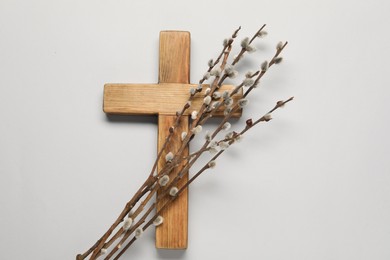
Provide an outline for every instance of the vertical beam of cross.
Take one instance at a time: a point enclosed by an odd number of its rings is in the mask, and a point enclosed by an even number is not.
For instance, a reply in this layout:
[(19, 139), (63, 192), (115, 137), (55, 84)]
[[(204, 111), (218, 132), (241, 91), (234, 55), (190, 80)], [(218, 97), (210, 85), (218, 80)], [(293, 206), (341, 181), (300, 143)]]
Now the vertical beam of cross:
[[(164, 87), (164, 83), (179, 83), (190, 84), (190, 32), (180, 32), (162, 31), (160, 34), (160, 46), (159, 50), (160, 54), (159, 63), (159, 83)], [(188, 188), (163, 212), (164, 224), (156, 228), (156, 248), (179, 249), (183, 249), (187, 248), (188, 234)], [(160, 150), (165, 140), (169, 133), (168, 128), (174, 124), (176, 115), (158, 114), (158, 150)], [(181, 144), (180, 135), (183, 131), (188, 132), (189, 126), (189, 116), (183, 116), (180, 123), (171, 139), (170, 143), (164, 153), (166, 153), (170, 151), (174, 153), (178, 150)], [(163, 154), (158, 164), (158, 170), (162, 169), (165, 164), (165, 154)], [(178, 184), (178, 188), (188, 181), (188, 174), (187, 172)], [(165, 201), (163, 200), (157, 204), (157, 209), (161, 208)], [(188, 146), (184, 152), (183, 156), (187, 156), (189, 151)], [(178, 171), (179, 167), (174, 170)]]

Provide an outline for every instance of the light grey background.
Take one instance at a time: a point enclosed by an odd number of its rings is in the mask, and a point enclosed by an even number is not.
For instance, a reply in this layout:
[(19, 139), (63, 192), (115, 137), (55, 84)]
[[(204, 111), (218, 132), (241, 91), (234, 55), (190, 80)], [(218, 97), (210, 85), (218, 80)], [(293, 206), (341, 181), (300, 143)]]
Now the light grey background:
[(251, 35), (265, 22), (270, 36), (256, 44), (260, 51), (250, 56), (241, 68), (254, 67), (273, 53), (275, 44), (280, 40), (288, 40), (289, 44), (284, 53), (285, 61), (281, 66), (273, 68), (256, 91), (243, 119), (235, 122), (236, 129), (249, 117), (261, 115), (278, 100), (294, 95), (296, 100), (275, 115), (275, 120), (248, 133), (244, 141), (227, 152), (213, 172), (204, 176), (190, 188), (189, 247), (186, 252), (155, 251), (152, 230), (125, 255), (123, 259), (325, 259), (390, 259), (390, 139), (389, 106), (390, 90), (389, 70), (390, 40), (388, 30), (390, 5), (388, 1), (338, 1), (332, 0), (310, 1), (230, 1), (91, 1), (0, 0), (0, 13), (0, 259), (74, 259), (76, 254), (88, 249), (109, 226), (149, 171), (156, 152), (156, 118), (122, 117), (107, 118), (102, 111), (103, 84), (107, 82), (156, 82), (158, 74), (158, 35), (160, 30), (172, 29), (192, 31), (191, 79), (193, 83), (203, 74), (208, 59), (215, 56), (221, 47), (221, 41), (240, 25), (244, 26), (239, 38)]

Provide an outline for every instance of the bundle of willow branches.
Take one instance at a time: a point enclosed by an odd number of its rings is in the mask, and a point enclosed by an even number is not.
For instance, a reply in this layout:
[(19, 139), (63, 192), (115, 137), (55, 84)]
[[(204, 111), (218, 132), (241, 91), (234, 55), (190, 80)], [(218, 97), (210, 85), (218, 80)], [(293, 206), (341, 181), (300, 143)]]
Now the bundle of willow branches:
[[(276, 52), (270, 60), (261, 63), (258, 70), (254, 72), (247, 72), (238, 85), (231, 90), (222, 92), (220, 88), (226, 79), (238, 77), (239, 73), (235, 69), (235, 65), (241, 61), (245, 54), (256, 51), (253, 45), (254, 40), (268, 35), (263, 26), (250, 38), (244, 38), (241, 42), (241, 49), (235, 57), (229, 59), (233, 44), (241, 27), (234, 31), (231, 37), (224, 40), (222, 50), (216, 59), (208, 61), (208, 70), (200, 80), (196, 88), (191, 88), (188, 94), (188, 100), (177, 113), (174, 125), (170, 126), (168, 135), (164, 144), (158, 154), (151, 171), (146, 180), (132, 198), (128, 201), (123, 210), (112, 225), (94, 245), (83, 254), (78, 254), (76, 259), (96, 259), (103, 255), (107, 259), (118, 259), (139, 238), (148, 227), (164, 225), (164, 219), (160, 214), (173, 201), (196, 179), (207, 170), (215, 167), (217, 159), (233, 144), (240, 141), (244, 134), (258, 124), (270, 121), (274, 111), (282, 107), (293, 99), (293, 97), (277, 102), (274, 107), (262, 116), (255, 119), (248, 119), (240, 131), (229, 131), (231, 125), (229, 121), (235, 113), (248, 104), (248, 97), (252, 90), (259, 86), (261, 79), (272, 66), (283, 61), (280, 55), (287, 43), (279, 42), (276, 46)], [(200, 95), (204, 102), (200, 109), (191, 112), (192, 121), (188, 132), (181, 133), (181, 145), (177, 152), (166, 151), (170, 141), (185, 112), (191, 111), (191, 101)], [(208, 121), (216, 112), (221, 110), (225, 113), (218, 125), (213, 131), (205, 133), (204, 142), (200, 149), (188, 156), (184, 156), (184, 150), (194, 137), (202, 133), (202, 125)], [(209, 156), (206, 163), (179, 188), (177, 184), (185, 174), (201, 156)], [(160, 159), (165, 159), (166, 163), (164, 167), (158, 171), (157, 166)], [(243, 98), (237, 100), (232, 97), (239, 92), (243, 92)], [(163, 202), (163, 205), (157, 208), (157, 202)], [(155, 201), (151, 201), (159, 191)], [(208, 85), (203, 83), (210, 81)]]

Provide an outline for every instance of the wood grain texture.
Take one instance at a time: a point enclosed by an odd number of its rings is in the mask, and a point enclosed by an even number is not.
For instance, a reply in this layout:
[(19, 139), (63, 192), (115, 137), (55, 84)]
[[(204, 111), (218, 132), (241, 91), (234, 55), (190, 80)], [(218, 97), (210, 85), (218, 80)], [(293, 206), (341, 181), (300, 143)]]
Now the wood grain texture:
[[(187, 248), (188, 240), (188, 189), (186, 189), (176, 200), (163, 211), (164, 223), (156, 228), (156, 247), (163, 249), (183, 249)], [(160, 115), (158, 118), (158, 148), (160, 149), (163, 145), (166, 137), (169, 133), (169, 127), (173, 125), (176, 117), (168, 115)], [(179, 149), (181, 144), (180, 135), (176, 135), (172, 137), (171, 141), (162, 157), (165, 158), (165, 155), (170, 151), (174, 153)], [(178, 134), (184, 131), (188, 131), (189, 117), (183, 117), (180, 126), (176, 129)], [(188, 180), (188, 172), (178, 183), (178, 188), (182, 187)], [(161, 169), (165, 164), (165, 160), (159, 160), (158, 169)], [(158, 211), (167, 199), (160, 201), (157, 205)], [(188, 146), (184, 152), (187, 156), (189, 152)], [(176, 174), (178, 170), (174, 170), (171, 174), (172, 175)]]
[[(164, 31), (160, 32), (159, 65), (159, 83), (180, 83), (189, 84), (190, 80), (190, 32)], [(164, 223), (156, 228), (156, 247), (167, 249), (186, 249), (188, 242), (188, 188), (176, 200), (172, 202), (168, 209), (163, 211)], [(172, 126), (176, 118), (174, 115), (164, 115), (160, 112), (158, 118), (159, 131), (158, 134), (158, 148), (159, 150), (167, 136), (169, 127)], [(180, 135), (182, 131), (188, 131), (189, 125), (188, 116), (183, 118), (180, 123), (177, 130), (172, 138), (167, 151), (176, 152), (181, 144)], [(171, 93), (168, 97), (164, 96), (160, 97), (156, 103), (165, 102), (164, 105), (178, 98)], [(158, 163), (158, 170), (165, 166), (164, 155)], [(167, 84), (159, 84), (164, 93), (167, 89)], [(182, 182), (188, 179), (188, 172), (183, 177)], [(187, 156), (189, 152), (188, 146), (183, 156)], [(157, 204), (157, 209), (165, 202), (161, 201)], [(183, 86), (177, 85), (175, 89), (183, 89)], [(184, 101), (175, 111), (184, 104)]]
[(159, 64), (159, 83), (190, 83), (190, 33), (181, 31), (160, 31)]
[[(112, 114), (135, 115), (156, 115), (160, 114), (171, 115), (175, 115), (176, 111), (181, 109), (188, 99), (189, 95), (189, 89), (192, 87), (196, 87), (196, 85), (186, 84), (180, 84), (176, 83), (172, 84), (168, 83), (163, 83), (161, 84), (105, 84), (103, 109), (105, 113)], [(185, 112), (186, 116), (194, 110), (199, 110), (202, 104), (204, 95), (198, 93), (194, 98), (191, 108)], [(228, 85), (224, 85), (219, 90), (221, 93), (226, 90), (231, 90), (235, 87)], [(235, 101), (242, 98), (242, 89), (238, 94), (234, 96)], [(215, 115), (218, 116), (223, 116), (223, 108)], [(241, 116), (241, 111), (234, 114), (235, 118)]]

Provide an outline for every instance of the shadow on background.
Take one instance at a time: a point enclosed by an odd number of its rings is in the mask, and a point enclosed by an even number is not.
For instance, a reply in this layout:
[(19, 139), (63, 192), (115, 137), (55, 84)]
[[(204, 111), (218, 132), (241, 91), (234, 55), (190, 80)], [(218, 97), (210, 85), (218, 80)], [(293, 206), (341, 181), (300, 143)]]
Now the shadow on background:
[(126, 115), (110, 115), (106, 114), (105, 116), (105, 120), (108, 122), (113, 123), (129, 123), (148, 124), (153, 124), (157, 126), (158, 120), (157, 116), (146, 116)]
[(171, 250), (161, 249), (157, 249), (157, 254), (159, 259), (183, 259), (184, 256), (186, 252), (186, 250)]

